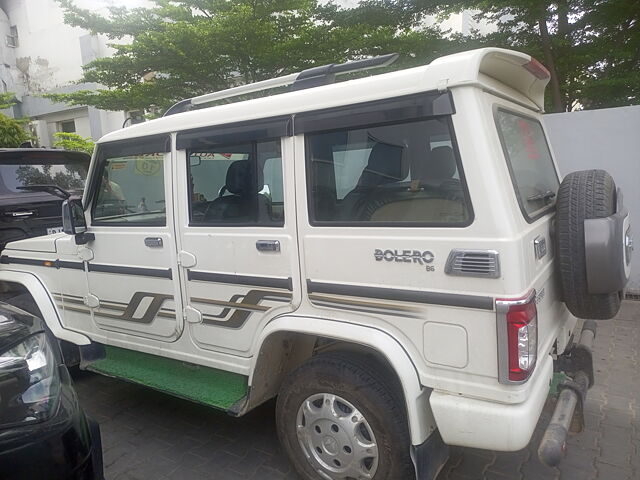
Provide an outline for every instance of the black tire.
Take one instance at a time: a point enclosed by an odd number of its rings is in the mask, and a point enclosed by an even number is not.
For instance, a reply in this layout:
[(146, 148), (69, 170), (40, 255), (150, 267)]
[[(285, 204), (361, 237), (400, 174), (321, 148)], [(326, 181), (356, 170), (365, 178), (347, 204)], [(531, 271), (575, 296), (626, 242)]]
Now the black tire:
[(306, 455), (298, 440), (296, 426), (299, 407), (310, 397), (316, 394), (327, 393), (338, 396), (352, 404), (364, 417), (373, 432), (378, 450), (377, 468), (373, 478), (377, 480), (392, 480), (414, 478), (415, 472), (410, 456), (410, 443), (406, 413), (403, 397), (398, 384), (390, 375), (383, 374), (381, 368), (376, 368), (377, 363), (345, 353), (331, 352), (314, 357), (290, 374), (282, 386), (277, 400), (276, 415), (277, 430), (280, 441), (298, 474), (305, 480), (321, 480), (325, 478), (319, 475)]
[(621, 296), (618, 292), (607, 294), (589, 294), (587, 280), (584, 229), (584, 220), (607, 217), (615, 213), (616, 203), (616, 188), (613, 178), (605, 170), (587, 170), (574, 172), (566, 176), (560, 186), (557, 199), (556, 246), (563, 299), (571, 313), (577, 317), (587, 319), (609, 319), (614, 317), (620, 308)]

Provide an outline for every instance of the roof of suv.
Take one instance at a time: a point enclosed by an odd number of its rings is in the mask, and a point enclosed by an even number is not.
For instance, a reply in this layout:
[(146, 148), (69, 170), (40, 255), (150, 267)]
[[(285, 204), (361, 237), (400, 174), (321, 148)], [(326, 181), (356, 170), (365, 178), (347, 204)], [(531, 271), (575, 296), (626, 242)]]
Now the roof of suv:
[[(285, 115), (377, 100), (432, 90), (443, 90), (451, 87), (467, 85), (478, 85), (490, 91), (498, 91), (535, 110), (542, 111), (544, 104), (544, 89), (549, 80), (547, 71), (527, 54), (499, 48), (483, 48), (438, 58), (428, 65), (322, 86), (185, 112), (128, 127), (105, 135), (99, 143), (203, 127), (212, 125), (233, 123)], [(527, 67), (535, 62), (534, 68)]]

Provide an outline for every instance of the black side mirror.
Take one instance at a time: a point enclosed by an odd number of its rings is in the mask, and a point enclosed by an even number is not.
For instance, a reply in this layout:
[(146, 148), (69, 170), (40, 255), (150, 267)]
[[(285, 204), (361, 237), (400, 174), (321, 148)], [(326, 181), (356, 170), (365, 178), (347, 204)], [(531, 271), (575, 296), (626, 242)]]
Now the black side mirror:
[(86, 232), (87, 228), (83, 207), (80, 199), (66, 199), (62, 205), (62, 212), (63, 232), (67, 234), (75, 236), (76, 244), (80, 245), (87, 243), (95, 238), (93, 234)]

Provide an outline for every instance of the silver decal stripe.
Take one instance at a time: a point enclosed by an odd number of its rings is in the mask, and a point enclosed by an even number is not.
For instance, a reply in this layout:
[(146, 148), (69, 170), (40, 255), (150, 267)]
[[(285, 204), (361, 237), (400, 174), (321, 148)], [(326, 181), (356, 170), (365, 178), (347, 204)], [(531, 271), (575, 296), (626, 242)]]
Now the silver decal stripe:
[(354, 300), (345, 298), (313, 294), (309, 294), (309, 299), (314, 305), (333, 308), (377, 314), (399, 316), (411, 318), (421, 318), (420, 310), (414, 307), (403, 305), (382, 303), (363, 300)]
[(319, 293), (396, 301), (428, 304), (472, 308), (487, 310), (494, 310), (494, 301), (492, 297), (434, 292), (399, 289), (395, 289), (376, 287), (369, 287), (354, 285), (336, 284), (307, 280), (307, 289), (309, 293)]
[[(199, 298), (191, 298), (190, 302), (226, 307), (218, 315), (208, 314), (203, 314), (203, 324), (234, 329), (242, 328), (253, 312), (265, 312), (275, 307), (260, 305), (261, 300), (289, 303), (292, 299), (292, 295), (288, 293), (280, 293), (271, 291), (251, 290), (245, 294), (234, 295), (229, 301), (221, 301)], [(220, 320), (227, 317), (232, 310), (233, 313), (228, 320)]]
[[(94, 315), (107, 318), (144, 324), (151, 324), (156, 317), (161, 317), (175, 319), (175, 310), (161, 307), (166, 300), (173, 300), (173, 295), (159, 294), (147, 292), (135, 292), (128, 304), (123, 304), (119, 302), (101, 301), (100, 307), (91, 309), (85, 305), (82, 297), (67, 295), (53, 294), (55, 300), (59, 308), (71, 311), (86, 313), (93, 311)], [(151, 302), (141, 318), (133, 317), (140, 305), (146, 298), (151, 298)], [(120, 313), (110, 313), (105, 310), (115, 311)]]

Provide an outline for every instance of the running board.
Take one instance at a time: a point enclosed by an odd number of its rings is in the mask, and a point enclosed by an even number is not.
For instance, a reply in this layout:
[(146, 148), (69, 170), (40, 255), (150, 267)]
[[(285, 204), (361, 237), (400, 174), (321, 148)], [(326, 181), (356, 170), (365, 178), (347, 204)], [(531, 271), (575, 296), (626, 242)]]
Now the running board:
[(227, 411), (233, 411), (232, 407), (246, 397), (248, 390), (246, 376), (229, 372), (135, 351), (111, 346), (104, 346), (105, 356), (83, 366), (87, 370), (149, 387), (153, 389), (202, 404)]

